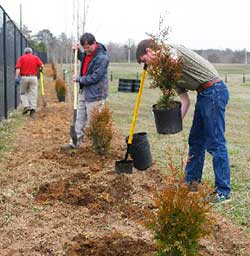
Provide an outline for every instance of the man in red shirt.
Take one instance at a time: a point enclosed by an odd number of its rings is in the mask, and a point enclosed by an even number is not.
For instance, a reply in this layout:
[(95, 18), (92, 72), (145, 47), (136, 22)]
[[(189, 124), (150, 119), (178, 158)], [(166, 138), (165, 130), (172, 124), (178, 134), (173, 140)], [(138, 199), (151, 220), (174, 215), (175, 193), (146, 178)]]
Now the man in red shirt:
[(42, 69), (44, 65), (38, 56), (33, 55), (32, 53), (32, 49), (28, 47), (24, 49), (24, 55), (21, 56), (18, 60), (16, 66), (16, 74), (15, 79), (17, 85), (19, 82), (19, 77), (21, 77), (20, 82), (20, 94), (21, 102), (24, 108), (23, 110), (23, 114), (27, 114), (29, 111), (31, 117), (34, 118), (35, 116), (36, 109), (37, 105), (38, 87), (37, 70), (38, 68)]

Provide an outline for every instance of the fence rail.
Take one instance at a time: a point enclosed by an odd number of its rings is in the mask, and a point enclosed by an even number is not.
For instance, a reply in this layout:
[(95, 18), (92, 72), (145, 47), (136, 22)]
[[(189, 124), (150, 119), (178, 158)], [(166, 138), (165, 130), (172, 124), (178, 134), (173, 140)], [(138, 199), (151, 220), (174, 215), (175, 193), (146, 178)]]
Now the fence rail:
[[(20, 103), (20, 95), (14, 83), (15, 71), (15, 65), (18, 59), (22, 54), (25, 47), (30, 47), (30, 43), (24, 36), (2, 7), (0, 4), (0, 121), (8, 118), (8, 114), (13, 110), (17, 108)], [(38, 55), (43, 61), (45, 64), (47, 61), (47, 57), (46, 53), (39, 53), (33, 49), (34, 54)]]

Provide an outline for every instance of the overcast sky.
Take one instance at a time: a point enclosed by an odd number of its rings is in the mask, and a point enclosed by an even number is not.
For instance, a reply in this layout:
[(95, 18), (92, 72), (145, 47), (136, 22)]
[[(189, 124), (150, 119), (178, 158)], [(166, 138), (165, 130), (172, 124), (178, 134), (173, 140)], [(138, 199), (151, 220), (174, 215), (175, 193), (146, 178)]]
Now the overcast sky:
[[(137, 43), (141, 40), (147, 38), (146, 34), (157, 31), (160, 16), (167, 13), (166, 23), (171, 29), (169, 42), (182, 44), (193, 49), (204, 49), (213, 48), (222, 49), (229, 48), (235, 50), (240, 50), (244, 48), (250, 49), (250, 0), (244, 0), (231, 1), (227, 0), (119, 0), (88, 0), (88, 10), (85, 31), (93, 33), (96, 37), (97, 41), (105, 43), (110, 42), (127, 43), (130, 38)], [(77, 21), (74, 9), (74, 0), (0, 0), (2, 6), (12, 19), (19, 23), (20, 19), (20, 2), (22, 5), (22, 21), (34, 34), (43, 29), (48, 29), (56, 36), (63, 32), (70, 36), (71, 35), (76, 36)], [(83, 14), (83, 0), (80, 0), (81, 9), (80, 14)]]

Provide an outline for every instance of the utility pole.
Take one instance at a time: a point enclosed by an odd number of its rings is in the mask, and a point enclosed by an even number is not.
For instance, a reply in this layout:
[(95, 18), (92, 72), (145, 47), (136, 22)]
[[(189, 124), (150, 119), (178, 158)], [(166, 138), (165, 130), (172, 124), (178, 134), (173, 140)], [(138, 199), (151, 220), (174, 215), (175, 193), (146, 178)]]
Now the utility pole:
[(22, 4), (20, 4), (20, 30), (22, 33)]
[(245, 47), (245, 63), (247, 66), (248, 62), (247, 49)]
[(128, 63), (130, 63), (131, 62), (130, 57), (131, 43), (130, 38), (128, 41)]

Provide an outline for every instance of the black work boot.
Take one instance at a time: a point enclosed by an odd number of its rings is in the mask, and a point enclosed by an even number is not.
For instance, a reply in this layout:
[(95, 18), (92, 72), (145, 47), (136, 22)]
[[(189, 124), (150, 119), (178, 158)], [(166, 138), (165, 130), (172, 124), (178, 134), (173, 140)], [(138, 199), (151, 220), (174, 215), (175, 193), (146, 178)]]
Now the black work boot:
[(33, 119), (35, 119), (35, 110), (34, 109), (30, 109), (30, 117)]
[(30, 110), (30, 108), (28, 107), (24, 107), (23, 111), (22, 112), (23, 115), (26, 115)]

